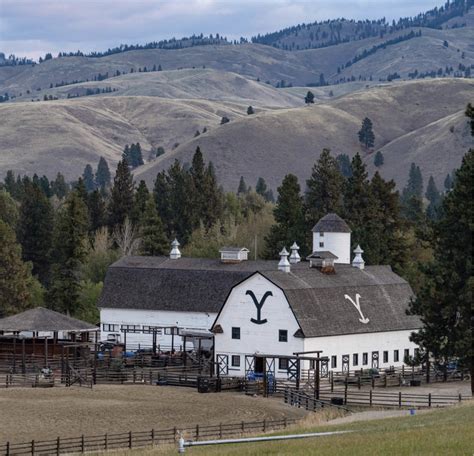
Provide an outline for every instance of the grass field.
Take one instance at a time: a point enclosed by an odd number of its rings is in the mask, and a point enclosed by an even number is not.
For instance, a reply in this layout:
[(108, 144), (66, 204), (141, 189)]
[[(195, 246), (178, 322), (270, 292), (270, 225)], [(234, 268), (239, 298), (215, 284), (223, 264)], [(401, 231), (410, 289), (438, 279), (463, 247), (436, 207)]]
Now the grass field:
[(286, 406), (282, 400), (270, 400), (246, 396), (240, 393), (201, 394), (192, 389), (166, 386), (164, 387), (108, 385), (99, 385), (92, 389), (84, 388), (22, 388), (0, 389), (0, 442), (20, 442), (38, 440), (54, 439), (58, 436), (65, 437), (78, 437), (82, 435), (99, 435), (132, 431), (146, 431), (152, 429), (165, 429), (188, 426), (237, 422), (242, 421), (258, 421), (266, 419), (297, 418), (307, 416), (303, 410)]
[[(402, 456), (407, 455), (444, 455), (474, 455), (474, 403), (470, 402), (462, 405), (444, 409), (438, 409), (413, 416), (407, 415), (402, 417), (377, 420), (355, 422), (350, 424), (327, 426), (312, 426), (310, 422), (305, 426), (292, 429), (288, 433), (315, 432), (349, 430), (354, 431), (348, 434), (300, 440), (256, 443), (196, 448), (186, 448), (186, 454), (193, 455), (245, 456), (258, 455), (322, 455), (349, 455), (353, 456), (392, 455)], [(114, 453), (114, 456), (134, 454), (164, 456), (177, 454), (177, 447), (167, 446), (161, 448)]]

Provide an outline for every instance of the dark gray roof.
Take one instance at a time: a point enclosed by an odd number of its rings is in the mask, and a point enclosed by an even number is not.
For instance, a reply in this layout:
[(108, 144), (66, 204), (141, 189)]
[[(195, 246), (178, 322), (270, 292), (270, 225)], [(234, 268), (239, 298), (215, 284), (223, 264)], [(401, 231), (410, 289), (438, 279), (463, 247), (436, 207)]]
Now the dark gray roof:
[(249, 249), (248, 249), (244, 247), (240, 247), (224, 246), (218, 251), (221, 252), (236, 252), (245, 251), (249, 252)]
[(74, 331), (78, 332), (91, 331), (98, 331), (97, 327), (89, 323), (69, 317), (63, 314), (42, 307), (38, 307), (12, 316), (0, 319), (0, 331), (8, 332), (37, 331), (49, 331), (53, 332), (62, 331)]
[(309, 259), (337, 259), (338, 257), (331, 252), (329, 251), (317, 251), (319, 252), (314, 252), (310, 255), (305, 258)]
[(335, 213), (330, 213), (320, 219), (312, 229), (313, 232), (337, 232), (344, 233), (346, 232), (350, 234), (351, 230), (345, 221)]
[[(407, 316), (405, 311), (413, 293), (408, 283), (392, 271), (389, 266), (368, 266), (363, 270), (347, 265), (336, 265), (336, 274), (328, 275), (314, 268), (310, 268), (307, 261), (292, 265), (290, 274), (278, 270), (276, 261), (245, 261), (235, 264), (225, 264), (216, 259), (182, 258), (178, 260), (171, 260), (166, 257), (125, 257), (112, 265), (107, 272), (99, 307), (110, 308), (163, 310), (218, 313), (232, 288), (245, 279), (258, 272), (283, 290), (306, 337), (409, 329), (416, 329), (421, 326), (418, 317)], [(355, 301), (356, 294), (360, 294), (360, 305), (364, 316), (370, 319), (369, 323), (363, 325), (359, 320), (360, 316), (354, 305), (343, 296), (347, 294)]]

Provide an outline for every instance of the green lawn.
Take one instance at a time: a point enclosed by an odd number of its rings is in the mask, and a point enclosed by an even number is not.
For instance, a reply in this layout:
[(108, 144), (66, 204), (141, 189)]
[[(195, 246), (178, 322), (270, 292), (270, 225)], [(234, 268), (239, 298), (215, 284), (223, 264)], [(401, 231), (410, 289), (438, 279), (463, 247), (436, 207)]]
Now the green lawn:
[[(474, 404), (467, 403), (461, 406), (445, 409), (436, 410), (431, 413), (372, 421), (360, 422), (337, 426), (320, 426), (302, 430), (298, 432), (309, 432), (343, 430), (353, 430), (353, 433), (335, 436), (330, 436), (299, 440), (232, 445), (186, 448), (186, 454), (193, 455), (292, 455), (349, 455), (353, 456), (386, 455), (474, 455)], [(157, 454), (176, 454), (176, 448), (172, 451)]]

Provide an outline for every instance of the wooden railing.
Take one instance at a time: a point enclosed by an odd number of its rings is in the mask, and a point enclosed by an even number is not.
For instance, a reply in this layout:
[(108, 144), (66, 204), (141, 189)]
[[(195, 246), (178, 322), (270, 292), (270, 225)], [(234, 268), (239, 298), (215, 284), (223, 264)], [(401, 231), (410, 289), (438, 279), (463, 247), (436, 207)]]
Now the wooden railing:
[(197, 425), (190, 427), (178, 427), (140, 432), (131, 431), (120, 433), (84, 436), (65, 438), (58, 437), (50, 440), (33, 440), (21, 443), (7, 442), (0, 445), (0, 456), (41, 455), (47, 456), (74, 453), (80, 453), (104, 451), (114, 449), (130, 449), (169, 443), (174, 443), (180, 434), (188, 439), (197, 440), (205, 438), (221, 438), (251, 433), (259, 433), (281, 429), (298, 422), (296, 419), (285, 419), (244, 422), (222, 423), (211, 425)]

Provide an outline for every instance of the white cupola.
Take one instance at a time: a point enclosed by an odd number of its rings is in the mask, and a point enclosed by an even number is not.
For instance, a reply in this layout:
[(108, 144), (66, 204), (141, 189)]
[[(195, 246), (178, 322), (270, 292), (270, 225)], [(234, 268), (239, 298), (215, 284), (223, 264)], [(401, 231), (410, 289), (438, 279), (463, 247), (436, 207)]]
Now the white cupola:
[(171, 246), (172, 247), (169, 258), (173, 260), (179, 259), (181, 257), (181, 253), (179, 249), (180, 244), (176, 238), (172, 241)]
[(290, 264), (295, 264), (301, 261), (301, 258), (298, 252), (299, 248), (295, 241), (291, 247), (290, 246), (291, 254), (289, 260)]
[(363, 270), (365, 266), (365, 262), (362, 257), (362, 253), (365, 252), (361, 249), (360, 245), (357, 245), (356, 249), (353, 251), (355, 255), (355, 256), (352, 262), (352, 266), (357, 268)]
[(286, 247), (283, 247), (283, 248), (279, 254), (280, 256), (280, 260), (278, 264), (278, 270), (285, 272), (290, 272), (290, 264), (288, 260), (288, 257), (289, 253), (286, 249)]
[(313, 235), (313, 252), (330, 252), (338, 258), (335, 261), (336, 264), (351, 264), (351, 254), (350, 250), (351, 246), (351, 230), (345, 221), (335, 213), (330, 213), (320, 219), (312, 229)]

